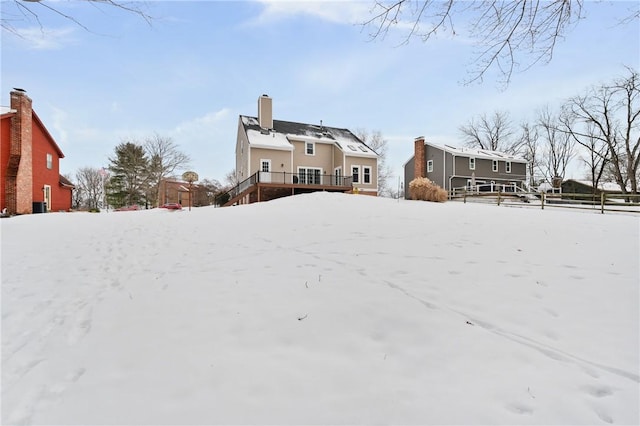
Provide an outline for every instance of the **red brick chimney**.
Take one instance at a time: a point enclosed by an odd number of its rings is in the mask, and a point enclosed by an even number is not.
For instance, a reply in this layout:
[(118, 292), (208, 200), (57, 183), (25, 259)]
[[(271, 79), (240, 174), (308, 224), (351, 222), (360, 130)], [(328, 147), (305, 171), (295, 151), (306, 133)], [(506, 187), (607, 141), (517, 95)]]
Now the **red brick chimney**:
[(6, 196), (7, 210), (11, 213), (33, 213), (33, 181), (32, 158), (33, 151), (32, 138), (32, 101), (23, 89), (14, 89), (10, 94), (10, 108), (16, 110), (16, 114), (11, 120), (11, 142), (6, 181)]
[(425, 140), (424, 136), (420, 136), (415, 138), (414, 145), (414, 178), (426, 177), (426, 169), (425, 146)]

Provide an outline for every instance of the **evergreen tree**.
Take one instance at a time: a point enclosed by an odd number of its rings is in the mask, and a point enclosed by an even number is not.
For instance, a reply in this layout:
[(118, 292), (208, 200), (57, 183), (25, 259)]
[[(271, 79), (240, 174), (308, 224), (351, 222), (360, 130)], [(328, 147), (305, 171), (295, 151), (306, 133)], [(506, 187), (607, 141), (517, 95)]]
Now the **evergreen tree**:
[(149, 172), (149, 160), (146, 155), (144, 147), (131, 142), (124, 142), (115, 147), (115, 158), (109, 158), (110, 165), (108, 167), (112, 175), (109, 181), (108, 188), (108, 198), (111, 205), (118, 207), (146, 203), (147, 199), (146, 195), (148, 190)]

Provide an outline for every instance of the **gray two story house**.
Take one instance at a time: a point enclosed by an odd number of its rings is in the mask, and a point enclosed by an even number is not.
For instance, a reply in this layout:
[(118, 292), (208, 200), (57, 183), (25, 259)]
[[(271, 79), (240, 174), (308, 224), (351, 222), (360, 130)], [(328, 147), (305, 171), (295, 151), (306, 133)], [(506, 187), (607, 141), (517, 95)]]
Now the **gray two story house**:
[(439, 146), (425, 141), (424, 137), (417, 137), (414, 143), (414, 154), (404, 165), (405, 198), (410, 198), (408, 188), (409, 182), (418, 177), (426, 177), (441, 187), (449, 191), (453, 189), (463, 189), (486, 192), (503, 191), (515, 191), (515, 187), (522, 188), (526, 180), (526, 171), (527, 161), (501, 152), (470, 148), (457, 148), (447, 145)]

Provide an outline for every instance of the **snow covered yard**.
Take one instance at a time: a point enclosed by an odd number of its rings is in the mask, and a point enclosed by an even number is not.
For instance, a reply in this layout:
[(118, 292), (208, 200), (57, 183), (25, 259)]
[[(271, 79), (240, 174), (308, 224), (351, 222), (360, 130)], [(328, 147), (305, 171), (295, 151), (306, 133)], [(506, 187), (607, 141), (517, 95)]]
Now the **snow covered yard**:
[(2, 219), (2, 424), (124, 425), (259, 424), (639, 424), (639, 326), (639, 217), (568, 211), (506, 208), (479, 204), (410, 202), (341, 194), (315, 193), (247, 206), (170, 211), (158, 210), (94, 214), (84, 213), (35, 215)]

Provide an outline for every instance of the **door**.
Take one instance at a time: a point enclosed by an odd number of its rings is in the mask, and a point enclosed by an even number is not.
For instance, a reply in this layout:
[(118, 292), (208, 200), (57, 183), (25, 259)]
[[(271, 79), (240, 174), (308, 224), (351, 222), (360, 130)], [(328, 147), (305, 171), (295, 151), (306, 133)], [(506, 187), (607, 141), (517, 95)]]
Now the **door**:
[(263, 159), (260, 161), (261, 165), (260, 182), (269, 183), (271, 182), (271, 171), (270, 173), (271, 165), (271, 160), (267, 160)]
[(51, 209), (51, 186), (49, 185), (44, 185), (43, 191), (44, 195), (44, 201), (46, 209), (47, 212), (52, 210)]

